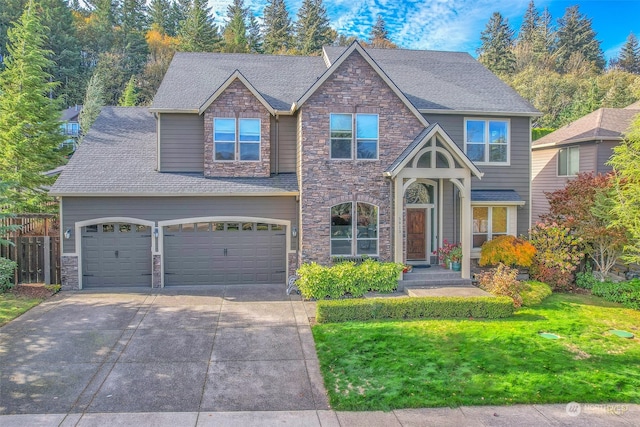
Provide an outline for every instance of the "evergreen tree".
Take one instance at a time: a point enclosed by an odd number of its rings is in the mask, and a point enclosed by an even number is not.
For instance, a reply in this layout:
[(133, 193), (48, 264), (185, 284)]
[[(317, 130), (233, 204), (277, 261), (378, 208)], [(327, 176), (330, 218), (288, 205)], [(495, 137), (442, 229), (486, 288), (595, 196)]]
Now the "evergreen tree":
[(283, 53), (289, 50), (292, 46), (292, 37), (293, 27), (284, 0), (270, 0), (263, 10), (263, 17), (264, 51), (269, 54)]
[(175, 27), (173, 26), (171, 13), (172, 11), (172, 3), (168, 0), (152, 0), (149, 4), (148, 10), (151, 27), (163, 34), (171, 34), (172, 30), (175, 36)]
[(187, 13), (185, 20), (181, 21), (178, 31), (177, 50), (191, 52), (212, 52), (217, 51), (220, 43), (220, 38), (217, 27), (213, 22), (213, 18), (210, 13), (210, 9), (207, 5), (207, 0), (192, 0)]
[(249, 10), (248, 19), (249, 24), (247, 28), (247, 41), (249, 48), (249, 52), (254, 53), (264, 53), (263, 40), (259, 23), (258, 22), (253, 13)]
[(186, 20), (188, 13), (191, 8), (192, 0), (172, 0), (169, 16), (169, 20), (171, 31), (167, 27), (167, 34), (173, 37), (178, 36), (178, 31), (182, 22)]
[(297, 14), (297, 20), (295, 24), (295, 38), (296, 46), (299, 52), (305, 55), (315, 54), (320, 54), (323, 46), (329, 44), (333, 41), (332, 33), (327, 16), (326, 10), (321, 0), (304, 0)]
[(136, 79), (132, 75), (119, 101), (119, 106), (132, 107), (137, 105), (138, 98), (136, 86)]
[(632, 33), (630, 33), (618, 57), (617, 66), (623, 70), (631, 73), (640, 74), (640, 46), (637, 37)]
[(528, 7), (524, 15), (518, 36), (518, 43), (524, 43), (533, 44), (534, 39), (536, 34), (540, 17), (539, 13), (535, 7), (534, 0), (531, 0), (528, 5)]
[(246, 20), (248, 15), (248, 11), (244, 6), (243, 0), (233, 0), (233, 3), (228, 6), (227, 11), (227, 16), (228, 22), (223, 33), (223, 44), (222, 51), (229, 53), (245, 53), (249, 52), (249, 45), (247, 37), (247, 33)]
[(514, 70), (515, 58), (512, 51), (514, 32), (509, 26), (507, 19), (503, 18), (499, 12), (494, 12), (487, 24), (485, 29), (481, 34), (482, 45), (477, 51), (479, 56), (478, 60), (490, 70), (497, 74), (509, 74)]
[(388, 32), (386, 28), (386, 24), (381, 15), (377, 15), (377, 19), (371, 31), (371, 35), (369, 41), (369, 46), (376, 48), (398, 48), (388, 37)]
[(50, 82), (51, 76), (45, 70), (52, 69), (51, 52), (44, 49), (46, 42), (46, 30), (41, 24), (34, 0), (29, 0), (21, 17), (8, 32), (8, 55), (5, 59), (5, 68), (0, 74), (0, 182), (9, 182), (13, 185), (5, 195), (12, 206), (12, 211), (39, 211), (45, 202), (50, 199), (43, 187), (52, 183), (53, 179), (44, 175), (44, 172), (60, 165), (62, 160), (56, 149), (65, 140), (60, 131), (59, 110), (57, 102), (49, 98), (49, 93), (57, 87), (55, 83)]
[(0, 55), (3, 56), (7, 55), (6, 46), (8, 41), (7, 36), (7, 31), (11, 26), (22, 14), (27, 0), (2, 0), (0, 8)]
[(579, 12), (579, 7), (576, 5), (567, 8), (563, 17), (558, 20), (557, 43), (557, 47), (558, 63), (559, 69), (565, 71), (571, 57), (575, 53), (580, 53), (587, 60), (591, 62), (599, 70), (603, 70), (605, 63), (604, 55), (599, 42), (596, 38), (596, 34), (592, 27), (592, 20)]
[(119, 24), (115, 46), (114, 47), (118, 53), (122, 54), (124, 58), (123, 64), (126, 74), (131, 75), (136, 75), (142, 72), (149, 53), (148, 46), (144, 35), (147, 28), (147, 21), (145, 0), (122, 0), (119, 10), (118, 9)]
[(115, 0), (84, 0), (89, 8), (87, 13), (78, 24), (77, 30), (83, 53), (82, 60), (82, 66), (88, 70), (93, 68), (97, 64), (99, 55), (104, 52), (108, 52), (113, 48), (115, 40), (116, 13)]
[(88, 83), (82, 109), (79, 116), (79, 123), (82, 139), (87, 134), (105, 104), (104, 93), (104, 87), (100, 75), (95, 71)]
[(555, 48), (556, 33), (553, 27), (553, 20), (548, 8), (545, 8), (539, 18), (533, 41), (533, 52), (539, 57), (547, 57), (552, 54)]

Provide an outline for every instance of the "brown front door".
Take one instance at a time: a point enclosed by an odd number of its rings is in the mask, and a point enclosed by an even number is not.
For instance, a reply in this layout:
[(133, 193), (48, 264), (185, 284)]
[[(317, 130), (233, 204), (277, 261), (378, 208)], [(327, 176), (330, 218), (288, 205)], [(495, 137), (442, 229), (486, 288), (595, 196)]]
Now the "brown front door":
[(426, 238), (425, 227), (426, 229), (425, 209), (407, 209), (407, 259), (412, 260), (426, 260)]

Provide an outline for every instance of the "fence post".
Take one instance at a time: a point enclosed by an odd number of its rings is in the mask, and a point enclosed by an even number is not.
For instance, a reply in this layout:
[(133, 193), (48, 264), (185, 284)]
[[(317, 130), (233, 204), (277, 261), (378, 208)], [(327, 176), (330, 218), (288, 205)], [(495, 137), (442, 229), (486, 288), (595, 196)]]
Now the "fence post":
[(50, 267), (51, 269), (50, 263), (51, 259), (50, 248), (50, 237), (45, 235), (44, 240), (44, 283), (50, 286), (51, 282), (51, 272)]

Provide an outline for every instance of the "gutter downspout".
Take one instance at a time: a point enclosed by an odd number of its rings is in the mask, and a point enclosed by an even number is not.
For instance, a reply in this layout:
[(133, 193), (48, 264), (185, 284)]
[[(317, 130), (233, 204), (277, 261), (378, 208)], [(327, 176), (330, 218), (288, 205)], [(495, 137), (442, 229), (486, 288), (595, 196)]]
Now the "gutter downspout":
[(275, 116), (275, 174), (278, 175), (279, 173), (279, 142), (280, 144), (279, 137), (279, 116), (277, 113)]

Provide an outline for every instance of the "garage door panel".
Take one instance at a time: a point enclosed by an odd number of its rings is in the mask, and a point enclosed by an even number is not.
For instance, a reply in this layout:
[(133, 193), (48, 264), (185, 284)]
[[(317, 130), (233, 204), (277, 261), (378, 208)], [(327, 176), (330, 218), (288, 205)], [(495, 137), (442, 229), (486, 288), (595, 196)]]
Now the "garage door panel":
[[(267, 228), (267, 230), (258, 230), (256, 224), (233, 222), (211, 224), (207, 227), (199, 224), (197, 232), (181, 230), (185, 226), (165, 229), (164, 249), (165, 277), (165, 285), (189, 285), (210, 284), (215, 285), (265, 283), (284, 283), (285, 255), (285, 236), (283, 230), (270, 230), (268, 225), (260, 224), (260, 228)], [(186, 229), (193, 229), (190, 225)]]

